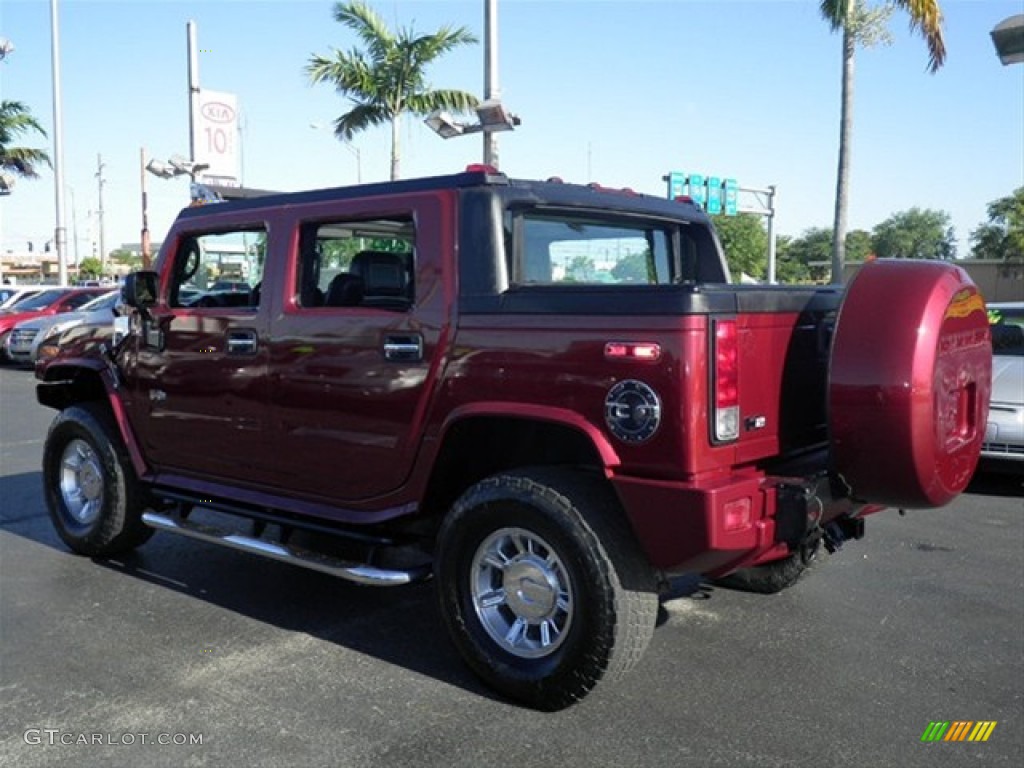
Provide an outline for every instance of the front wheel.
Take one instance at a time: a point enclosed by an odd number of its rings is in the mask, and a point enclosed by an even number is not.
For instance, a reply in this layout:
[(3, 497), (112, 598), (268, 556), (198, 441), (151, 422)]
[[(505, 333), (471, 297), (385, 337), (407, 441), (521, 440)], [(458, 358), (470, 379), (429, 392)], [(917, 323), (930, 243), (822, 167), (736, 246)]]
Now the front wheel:
[(107, 556), (130, 550), (144, 543), (154, 532), (141, 521), (145, 495), (139, 485), (111, 416), (98, 405), (85, 404), (68, 408), (60, 413), (50, 427), (44, 448), (43, 467), (44, 493), (50, 517), (59, 536), (74, 552), (90, 556)]
[(656, 580), (604, 479), (566, 470), (540, 470), (518, 474), (500, 474), (474, 485), (459, 499), (441, 527), (435, 570), (442, 614), (455, 644), (471, 668), (490, 686), (513, 699), (543, 710), (559, 710), (586, 696), (601, 679), (620, 677), (640, 660), (653, 631), (657, 609)]

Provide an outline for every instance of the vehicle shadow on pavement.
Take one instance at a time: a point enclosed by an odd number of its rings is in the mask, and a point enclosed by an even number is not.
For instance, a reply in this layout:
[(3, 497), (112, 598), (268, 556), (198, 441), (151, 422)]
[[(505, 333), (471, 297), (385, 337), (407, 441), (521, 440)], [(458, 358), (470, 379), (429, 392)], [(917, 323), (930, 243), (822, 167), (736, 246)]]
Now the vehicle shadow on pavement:
[[(48, 523), (44, 505), (41, 471), (0, 477), (0, 525), (6, 525), (28, 521), (36, 517)], [(55, 533), (48, 541), (42, 542), (48, 544), (57, 539)]]
[(158, 532), (150, 542), (134, 552), (94, 563), (136, 579), (194, 597), (206, 603), (291, 632), (299, 632), (409, 670), (493, 700), (501, 700), (474, 677), (451, 646), (437, 609), (433, 581), (392, 588), (361, 586), (325, 574)]
[[(132, 553), (92, 563), (117, 574), (184, 595), (280, 629), (303, 633), (429, 677), (491, 700), (507, 703), (475, 678), (450, 643), (437, 608), (433, 581), (396, 588), (362, 587), (331, 576), (158, 532), (150, 541)], [(15, 492), (32, 503), (19, 509), (4, 503), (0, 524), (6, 532), (50, 548), (69, 558), (79, 557), (68, 551), (56, 536), (42, 507), (39, 472), (4, 478), (0, 493)], [(675, 577), (663, 599), (683, 598), (706, 599), (708, 587), (697, 577)], [(665, 623), (668, 614), (659, 609), (658, 625)]]
[[(407, 669), (496, 701), (503, 701), (476, 679), (450, 643), (438, 611), (432, 581), (397, 588), (363, 587), (331, 576), (160, 532), (134, 552), (104, 560), (92, 560), (96, 566), (159, 588), (170, 590), (271, 626), (309, 635)], [(53, 529), (43, 503), (40, 472), (0, 477), (0, 532), (42, 545), (69, 559), (80, 558), (65, 547)]]
[[(92, 563), (107, 570), (162, 589), (167, 589), (280, 629), (302, 633), (438, 680), (491, 700), (509, 703), (478, 682), (450, 643), (437, 608), (433, 581), (396, 588), (364, 587), (324, 574), (159, 532), (151, 540), (134, 552)], [(79, 557), (66, 549), (53, 530), (43, 505), (39, 471), (0, 478), (0, 530), (45, 546), (69, 558)], [(661, 602), (682, 598), (709, 600), (715, 588), (699, 575), (673, 576), (661, 589)], [(669, 615), (659, 603), (657, 627), (666, 623)]]

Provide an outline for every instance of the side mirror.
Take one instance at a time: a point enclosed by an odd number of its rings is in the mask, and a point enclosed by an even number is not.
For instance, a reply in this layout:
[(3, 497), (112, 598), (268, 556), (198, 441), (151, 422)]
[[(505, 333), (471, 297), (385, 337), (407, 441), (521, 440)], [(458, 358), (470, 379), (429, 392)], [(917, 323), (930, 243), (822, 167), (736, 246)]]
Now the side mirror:
[(151, 271), (138, 271), (127, 275), (124, 280), (121, 293), (123, 303), (129, 306), (144, 312), (150, 307), (155, 305), (158, 293), (158, 273)]

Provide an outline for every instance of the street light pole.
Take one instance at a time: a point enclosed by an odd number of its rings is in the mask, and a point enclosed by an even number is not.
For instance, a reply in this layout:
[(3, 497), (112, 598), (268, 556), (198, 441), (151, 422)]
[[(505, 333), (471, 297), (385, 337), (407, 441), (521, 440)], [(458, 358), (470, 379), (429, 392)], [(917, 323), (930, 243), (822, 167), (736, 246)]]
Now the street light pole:
[(54, 149), (53, 166), (55, 178), (55, 235), (54, 240), (58, 262), (58, 280), (61, 285), (66, 285), (68, 278), (67, 267), (64, 186), (63, 153), (62, 104), (60, 70), (59, 25), (57, 0), (51, 0), (51, 43), (54, 137)]
[[(485, 31), (484, 44), (485, 68), (484, 97), (485, 101), (495, 100), (500, 97), (500, 92), (498, 80), (498, 33), (497, 0), (484, 0), (485, 6)], [(483, 131), (483, 163), (498, 169), (499, 163), (498, 139), (493, 131)]]
[(196, 23), (188, 20), (187, 25), (188, 80), (189, 98), (189, 160), (194, 163), (196, 159), (196, 146), (197, 138), (195, 134), (196, 122), (196, 115), (199, 105), (199, 85), (197, 39)]

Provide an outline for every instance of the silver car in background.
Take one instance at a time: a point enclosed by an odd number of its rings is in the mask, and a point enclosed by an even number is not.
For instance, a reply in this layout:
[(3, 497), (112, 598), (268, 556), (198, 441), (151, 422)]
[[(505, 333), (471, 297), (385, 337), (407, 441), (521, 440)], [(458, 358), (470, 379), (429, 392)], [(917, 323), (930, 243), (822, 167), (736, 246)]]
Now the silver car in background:
[(31, 365), (36, 362), (39, 348), (47, 339), (57, 337), (71, 328), (85, 324), (108, 324), (113, 322), (115, 315), (115, 308), (120, 298), (120, 290), (114, 290), (89, 301), (76, 311), (34, 318), (20, 323), (13, 328), (6, 341), (4, 350), (9, 361), (23, 365)]
[(1005, 469), (1024, 475), (1024, 302), (989, 303), (993, 353), (992, 386), (989, 415), (981, 456), (982, 468)]

